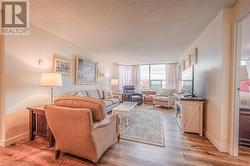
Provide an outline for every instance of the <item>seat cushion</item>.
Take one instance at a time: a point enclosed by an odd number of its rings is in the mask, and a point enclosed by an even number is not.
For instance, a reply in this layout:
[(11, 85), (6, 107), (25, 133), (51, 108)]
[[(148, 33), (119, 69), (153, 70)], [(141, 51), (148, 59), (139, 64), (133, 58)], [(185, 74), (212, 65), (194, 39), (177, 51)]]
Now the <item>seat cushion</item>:
[(142, 97), (140, 96), (135, 96), (137, 95), (131, 97), (132, 102), (133, 101), (141, 101), (142, 99)]
[(170, 100), (170, 98), (169, 97), (161, 96), (154, 96), (153, 100), (160, 101), (164, 101), (162, 102), (166, 101), (166, 102)]
[(108, 107), (112, 105), (114, 103), (110, 100), (103, 100), (106, 108), (107, 107)]
[(87, 93), (88, 97), (99, 99), (100, 99), (99, 93), (98, 90), (87, 90)]
[(107, 100), (113, 101), (112, 102), (113, 104), (117, 103), (121, 103), (120, 102), (118, 98), (111, 98)]

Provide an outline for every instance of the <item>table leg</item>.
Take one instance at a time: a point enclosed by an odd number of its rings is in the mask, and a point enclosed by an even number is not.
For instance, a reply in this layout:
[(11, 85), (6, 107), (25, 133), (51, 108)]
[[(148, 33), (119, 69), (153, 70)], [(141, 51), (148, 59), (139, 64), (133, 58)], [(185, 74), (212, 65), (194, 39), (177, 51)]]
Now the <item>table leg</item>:
[(30, 135), (30, 141), (34, 140), (35, 138), (34, 132), (36, 129), (36, 117), (34, 113), (33, 114), (33, 110), (30, 110), (29, 115), (29, 121)]

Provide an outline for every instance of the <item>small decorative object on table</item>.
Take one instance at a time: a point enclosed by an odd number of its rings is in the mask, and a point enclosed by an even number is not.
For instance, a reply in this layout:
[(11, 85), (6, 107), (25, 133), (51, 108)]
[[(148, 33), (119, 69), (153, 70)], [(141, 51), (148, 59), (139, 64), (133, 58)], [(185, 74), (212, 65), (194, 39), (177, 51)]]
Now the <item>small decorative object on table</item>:
[(40, 136), (40, 137), (44, 138), (49, 141), (49, 145), (50, 147), (54, 146), (55, 143), (53, 135), (51, 131), (48, 126), (46, 117), (44, 107), (43, 105), (39, 106), (34, 106), (26, 108), (29, 110), (29, 123), (30, 135), (30, 139), (31, 141), (35, 139), (36, 136)]

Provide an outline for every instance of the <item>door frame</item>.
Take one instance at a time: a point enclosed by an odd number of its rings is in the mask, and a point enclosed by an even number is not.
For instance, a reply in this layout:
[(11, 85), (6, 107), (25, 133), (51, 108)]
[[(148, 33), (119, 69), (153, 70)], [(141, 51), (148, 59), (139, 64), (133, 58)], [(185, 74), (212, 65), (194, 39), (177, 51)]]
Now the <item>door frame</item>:
[(232, 77), (232, 89), (231, 102), (232, 100), (231, 107), (231, 116), (230, 121), (231, 121), (230, 125), (229, 146), (229, 150), (230, 154), (234, 156), (238, 156), (239, 150), (239, 116), (240, 110), (239, 112), (240, 92), (240, 76), (241, 56), (241, 38), (242, 22), (245, 18), (250, 17), (250, 11), (235, 21), (234, 25), (234, 29), (233, 50), (233, 59), (232, 63), (233, 69), (232, 73), (234, 73)]

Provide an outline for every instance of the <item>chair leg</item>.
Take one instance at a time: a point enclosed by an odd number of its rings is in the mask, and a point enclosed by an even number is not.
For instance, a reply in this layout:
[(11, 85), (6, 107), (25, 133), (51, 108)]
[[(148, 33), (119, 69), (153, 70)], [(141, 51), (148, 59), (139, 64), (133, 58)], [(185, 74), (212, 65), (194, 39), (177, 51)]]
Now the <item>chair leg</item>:
[(60, 156), (61, 151), (60, 150), (56, 150), (55, 157), (55, 159), (58, 159)]
[(120, 134), (118, 137), (118, 142), (120, 142)]

